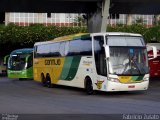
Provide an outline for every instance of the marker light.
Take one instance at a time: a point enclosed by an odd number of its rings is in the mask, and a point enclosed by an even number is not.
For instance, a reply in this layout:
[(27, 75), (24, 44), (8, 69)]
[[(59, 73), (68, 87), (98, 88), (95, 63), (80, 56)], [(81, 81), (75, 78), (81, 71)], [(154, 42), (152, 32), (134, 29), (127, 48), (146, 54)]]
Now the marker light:
[(149, 77), (147, 77), (143, 78), (144, 81), (148, 81), (149, 79)]

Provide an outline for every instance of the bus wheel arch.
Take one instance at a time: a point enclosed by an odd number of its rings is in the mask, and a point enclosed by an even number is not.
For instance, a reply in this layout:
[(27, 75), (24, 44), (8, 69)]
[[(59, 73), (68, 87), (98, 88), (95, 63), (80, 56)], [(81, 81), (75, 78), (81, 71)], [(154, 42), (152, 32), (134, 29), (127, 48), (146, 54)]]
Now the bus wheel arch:
[(52, 87), (50, 75), (48, 72), (46, 75), (46, 85), (49, 89), (50, 88)]
[(84, 82), (84, 86), (85, 90), (88, 95), (92, 95), (94, 92), (92, 80), (89, 76), (86, 76)]

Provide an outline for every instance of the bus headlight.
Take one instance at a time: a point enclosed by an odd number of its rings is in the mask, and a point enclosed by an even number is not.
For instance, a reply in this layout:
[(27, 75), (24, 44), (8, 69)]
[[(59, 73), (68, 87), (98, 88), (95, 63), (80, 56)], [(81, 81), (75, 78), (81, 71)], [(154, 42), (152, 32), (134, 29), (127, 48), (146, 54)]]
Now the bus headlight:
[(25, 68), (27, 68), (27, 62), (25, 65)]
[(148, 81), (149, 79), (149, 77), (144, 77), (143, 79), (144, 81)]
[(119, 82), (119, 79), (115, 78), (109, 78), (109, 81), (114, 82)]

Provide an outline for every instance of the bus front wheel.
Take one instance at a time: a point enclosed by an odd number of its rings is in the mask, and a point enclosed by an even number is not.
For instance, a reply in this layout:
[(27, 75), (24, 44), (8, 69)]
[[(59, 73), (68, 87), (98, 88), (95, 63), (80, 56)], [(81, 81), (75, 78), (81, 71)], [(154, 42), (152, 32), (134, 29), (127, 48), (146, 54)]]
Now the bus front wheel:
[(88, 95), (92, 95), (94, 93), (93, 86), (92, 82), (90, 78), (86, 78), (85, 80), (86, 84), (85, 86), (86, 92)]
[(51, 88), (52, 87), (51, 80), (50, 76), (48, 74), (46, 77), (46, 84), (48, 88)]
[(19, 78), (19, 81), (27, 80), (27, 78)]
[(47, 84), (44, 74), (41, 74), (41, 78), (42, 86), (46, 87), (47, 85)]

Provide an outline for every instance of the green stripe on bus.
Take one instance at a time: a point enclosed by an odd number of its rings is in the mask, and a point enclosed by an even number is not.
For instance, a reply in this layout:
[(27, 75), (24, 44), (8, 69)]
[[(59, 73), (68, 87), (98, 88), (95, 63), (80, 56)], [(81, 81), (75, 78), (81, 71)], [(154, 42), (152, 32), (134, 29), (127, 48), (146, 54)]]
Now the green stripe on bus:
[(33, 78), (33, 67), (31, 67), (26, 70), (28, 70), (27, 74), (27, 78)]
[(132, 79), (134, 81), (138, 79), (140, 77), (138, 76), (133, 76)]
[(134, 76), (132, 77), (132, 81), (139, 81), (143, 80), (144, 75), (142, 76)]
[(59, 80), (65, 80), (67, 77), (69, 73), (69, 69), (71, 68), (71, 64), (72, 64), (73, 57), (66, 57), (65, 59), (63, 68), (61, 74), (59, 78)]
[(143, 80), (144, 76), (143, 74), (143, 76), (139, 76), (136, 81), (140, 81)]
[(64, 80), (69, 80), (69, 81), (74, 79), (75, 76), (77, 72), (81, 58), (81, 56), (76, 56), (74, 57), (73, 58), (72, 63), (70, 69), (69, 68), (69, 73), (66, 79)]

